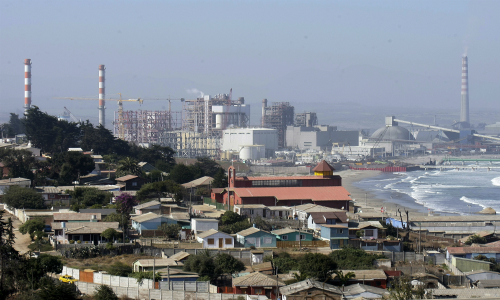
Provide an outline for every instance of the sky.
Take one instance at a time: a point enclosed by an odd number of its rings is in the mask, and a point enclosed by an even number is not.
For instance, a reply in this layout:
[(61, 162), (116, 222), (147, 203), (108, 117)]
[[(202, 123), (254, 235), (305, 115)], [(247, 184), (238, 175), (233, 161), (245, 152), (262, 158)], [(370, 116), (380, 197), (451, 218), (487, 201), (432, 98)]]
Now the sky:
[[(60, 115), (66, 106), (78, 118), (97, 123), (97, 101), (58, 100), (53, 97), (98, 97), (98, 65), (106, 65), (106, 98), (117, 98), (119, 92), (126, 98), (195, 98), (202, 93), (210, 95), (233, 92), (233, 98), (242, 97), (252, 107), (251, 124), (259, 124), (261, 100), (266, 97), (270, 103), (286, 101), (295, 106), (295, 112), (316, 111), (322, 124), (335, 124), (337, 117), (357, 110), (365, 112), (381, 111), (380, 124), (384, 122), (382, 114), (419, 112), (431, 114), (436, 111), (448, 113), (458, 118), (460, 105), (461, 56), (466, 52), (469, 58), (470, 110), (476, 113), (470, 122), (481, 122), (481, 111), (496, 114), (500, 122), (499, 96), (500, 92), (500, 1), (367, 1), (188, 1), (89, 1), (45, 1), (1, 0), (0, 5), (0, 122), (4, 122), (10, 112), (22, 113), (24, 101), (24, 59), (32, 58), (32, 104), (51, 114)], [(125, 110), (162, 110), (168, 107), (167, 101), (146, 101), (142, 104), (124, 103)], [(106, 108), (107, 127), (111, 128), (116, 102), (107, 101)], [(173, 110), (181, 110), (180, 101), (173, 101)]]

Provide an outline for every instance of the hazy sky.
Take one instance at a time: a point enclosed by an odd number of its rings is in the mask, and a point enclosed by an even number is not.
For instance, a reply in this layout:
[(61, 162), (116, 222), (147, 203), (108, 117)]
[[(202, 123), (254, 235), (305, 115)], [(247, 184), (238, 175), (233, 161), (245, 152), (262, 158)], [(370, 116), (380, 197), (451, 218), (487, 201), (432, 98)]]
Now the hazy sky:
[[(119, 91), (127, 98), (141, 97), (146, 98), (193, 98), (198, 95), (187, 92), (195, 88), (207, 94), (227, 93), (233, 87), (233, 97), (243, 96), (252, 107), (252, 123), (260, 123), (260, 104), (264, 97), (270, 101), (290, 101), (297, 111), (312, 110), (319, 112), (321, 124), (335, 124), (329, 119), (330, 111), (338, 112), (347, 103), (365, 108), (382, 106), (386, 111), (393, 107), (440, 109), (447, 108), (458, 116), (460, 101), (461, 57), (466, 50), (469, 58), (470, 111), (485, 109), (500, 111), (500, 1), (331, 1), (40, 1), (0, 0), (0, 122), (11, 112), (21, 113), (24, 101), (24, 58), (32, 58), (32, 104), (52, 114), (61, 114), (65, 105), (78, 117), (97, 122), (97, 101), (74, 101), (54, 100), (53, 97), (98, 97), (98, 64), (106, 64), (106, 96), (116, 98)], [(144, 105), (125, 103), (125, 109), (165, 109), (167, 101), (145, 101)], [(107, 101), (106, 117), (109, 129), (117, 103)]]

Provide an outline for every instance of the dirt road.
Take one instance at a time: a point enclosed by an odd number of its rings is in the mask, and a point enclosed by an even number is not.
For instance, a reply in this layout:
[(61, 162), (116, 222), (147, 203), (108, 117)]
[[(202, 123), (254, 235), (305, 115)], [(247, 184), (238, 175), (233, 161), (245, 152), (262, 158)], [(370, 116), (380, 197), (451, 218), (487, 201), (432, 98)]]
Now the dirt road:
[(27, 234), (24, 235), (19, 232), (19, 228), (22, 224), (22, 222), (20, 221), (15, 217), (7, 212), (5, 212), (3, 220), (6, 222), (10, 216), (11, 219), (12, 217), (13, 223), (15, 237), (15, 241), (14, 248), (15, 249), (21, 253), (19, 254), (23, 254), (29, 251), (28, 245), (31, 244), (31, 240), (29, 235)]

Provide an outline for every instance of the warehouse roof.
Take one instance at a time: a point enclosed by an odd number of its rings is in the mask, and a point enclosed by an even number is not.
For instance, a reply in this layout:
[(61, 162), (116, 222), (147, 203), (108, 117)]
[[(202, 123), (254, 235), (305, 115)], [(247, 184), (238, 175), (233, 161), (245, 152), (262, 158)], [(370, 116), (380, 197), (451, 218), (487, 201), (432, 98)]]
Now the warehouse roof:
[(320, 186), (316, 187), (292, 187), (246, 188), (231, 188), (239, 197), (274, 197), (279, 200), (304, 200), (321, 201), (352, 200), (349, 193), (343, 186)]

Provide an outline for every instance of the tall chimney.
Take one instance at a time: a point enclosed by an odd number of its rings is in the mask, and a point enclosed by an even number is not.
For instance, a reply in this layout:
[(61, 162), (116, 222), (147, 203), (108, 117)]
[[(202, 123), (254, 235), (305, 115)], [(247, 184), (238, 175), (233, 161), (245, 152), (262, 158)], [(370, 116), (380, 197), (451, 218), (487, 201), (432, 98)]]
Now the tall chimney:
[(28, 110), (30, 109), (31, 103), (31, 59), (25, 59), (24, 63), (25, 65), (25, 95), (24, 114), (26, 115)]
[(460, 122), (465, 122), (469, 125), (469, 105), (468, 84), (468, 59), (466, 55), (465, 54), (462, 58), (462, 69), (461, 90), (461, 109)]
[(263, 99), (262, 102), (262, 117), (261, 126), (264, 127), (265, 123), (265, 109), (267, 106), (267, 99)]
[(99, 65), (99, 117), (99, 125), (101, 125), (105, 126), (105, 74), (105, 66), (103, 65)]

